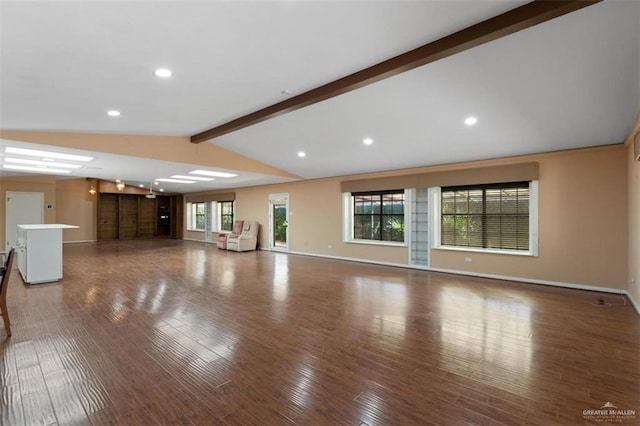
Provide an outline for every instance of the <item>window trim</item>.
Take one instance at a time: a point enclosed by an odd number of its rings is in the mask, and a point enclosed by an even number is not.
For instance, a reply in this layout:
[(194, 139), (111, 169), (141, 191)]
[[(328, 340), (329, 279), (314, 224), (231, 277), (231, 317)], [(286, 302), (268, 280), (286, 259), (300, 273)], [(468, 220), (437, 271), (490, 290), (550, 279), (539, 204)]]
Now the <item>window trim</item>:
[[(399, 242), (382, 240), (378, 240), (358, 239), (354, 238), (354, 204), (352, 192), (345, 192), (342, 194), (343, 214), (343, 226), (342, 239), (344, 243), (350, 243), (368, 245), (373, 245), (395, 247), (408, 247), (408, 237), (410, 234), (410, 219), (411, 191), (407, 189), (403, 189), (404, 197), (404, 231), (403, 242)], [(367, 191), (370, 192), (388, 192), (384, 190), (380, 191)]]
[(433, 217), (431, 230), (432, 240), (431, 248), (440, 250), (451, 251), (476, 252), (487, 253), (538, 257), (538, 180), (533, 180), (529, 182), (529, 250), (517, 250), (475, 247), (444, 245), (441, 244), (441, 187), (435, 187), (431, 188), (432, 213)]
[[(215, 214), (217, 221), (216, 232), (223, 234), (228, 233), (233, 233), (233, 227), (235, 220), (235, 200), (225, 200), (223, 201), (215, 201), (216, 214)], [(222, 213), (223, 210), (221, 204), (224, 203), (231, 203), (231, 230), (226, 230), (222, 229), (223, 222), (223, 216), (229, 216)]]
[[(187, 225), (187, 231), (198, 232), (205, 232), (206, 228), (206, 219), (207, 215), (206, 213), (207, 207), (205, 202), (189, 202), (187, 205), (188, 216)], [(203, 228), (197, 228), (197, 218), (196, 209), (198, 204), (202, 204), (204, 208), (204, 216), (205, 222)]]

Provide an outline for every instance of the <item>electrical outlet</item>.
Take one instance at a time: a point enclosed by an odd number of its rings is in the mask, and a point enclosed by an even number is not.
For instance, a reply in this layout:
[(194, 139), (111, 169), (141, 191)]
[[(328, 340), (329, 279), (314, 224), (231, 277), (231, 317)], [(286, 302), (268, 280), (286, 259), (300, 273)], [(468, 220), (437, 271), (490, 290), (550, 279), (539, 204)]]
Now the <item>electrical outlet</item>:
[(328, 249), (332, 249), (332, 245), (328, 245)]
[(468, 263), (472, 262), (472, 258), (470, 257), (465, 257), (465, 262), (469, 262)]

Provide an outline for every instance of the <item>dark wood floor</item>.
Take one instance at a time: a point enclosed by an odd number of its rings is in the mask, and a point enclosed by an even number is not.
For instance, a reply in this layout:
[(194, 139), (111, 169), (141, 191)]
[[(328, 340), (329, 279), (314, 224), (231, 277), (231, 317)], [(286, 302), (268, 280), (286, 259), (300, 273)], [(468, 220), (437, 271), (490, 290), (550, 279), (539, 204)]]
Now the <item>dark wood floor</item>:
[[(640, 318), (629, 305), (598, 308), (590, 304), (602, 294), (267, 252), (241, 253), (218, 251), (214, 245), (168, 240), (65, 245), (64, 280), (59, 284), (26, 287), (16, 272), (11, 279), (8, 298), (14, 336), (8, 339), (0, 328), (1, 418), (2, 425), (95, 424), (232, 424), (236, 425), (321, 424), (341, 425), (482, 424), (580, 424), (608, 420), (632, 425), (640, 422)], [(603, 407), (608, 401), (621, 410), (636, 410), (636, 417), (603, 418), (583, 413)], [(622, 296), (603, 295), (607, 303), (622, 304)]]

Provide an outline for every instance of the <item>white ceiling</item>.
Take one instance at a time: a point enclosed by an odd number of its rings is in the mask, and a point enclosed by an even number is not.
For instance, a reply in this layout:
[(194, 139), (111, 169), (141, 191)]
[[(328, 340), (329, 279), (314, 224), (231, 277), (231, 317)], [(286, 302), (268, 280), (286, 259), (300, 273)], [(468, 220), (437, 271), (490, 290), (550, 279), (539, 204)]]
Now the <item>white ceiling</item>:
[[(0, 129), (65, 131), (189, 136), (285, 99), (282, 89), (298, 94), (523, 4), (511, 1), (265, 1), (243, 2), (202, 1), (76, 2), (1, 1), (0, 6)], [(622, 142), (631, 128), (640, 103), (640, 2), (609, 0), (367, 87), (209, 141), (306, 179), (618, 143)], [(140, 182), (203, 167), (94, 153), (100, 158), (101, 176), (94, 170), (90, 176)], [(241, 176), (229, 186), (243, 186), (277, 182), (283, 179), (237, 171)], [(174, 76), (168, 80), (157, 80), (152, 71), (161, 65), (172, 69)], [(470, 129), (461, 122), (470, 114), (478, 116), (478, 124)], [(174, 186), (166, 190), (189, 192), (198, 190), (191, 186)], [(106, 117), (108, 108), (122, 111), (120, 118)], [(366, 148), (361, 142), (364, 137), (374, 138), (374, 144)], [(302, 160), (295, 155), (300, 149), (308, 154)], [(88, 169), (73, 175), (89, 176)]]
[[(209, 168), (198, 165), (135, 157), (83, 150), (53, 147), (45, 145), (0, 139), (0, 164), (5, 157), (41, 160), (38, 158), (3, 153), (6, 146), (56, 152), (67, 154), (83, 155), (95, 157), (92, 161), (85, 163), (61, 160), (58, 162), (80, 164), (82, 168), (65, 175), (60, 175), (59, 178), (88, 177), (113, 181), (118, 179), (124, 181), (126, 185), (137, 186), (141, 185), (148, 190), (152, 180), (159, 178), (170, 178), (174, 175), (186, 175), (195, 170), (206, 170), (238, 174), (238, 176), (225, 178), (217, 177), (212, 181), (198, 181), (188, 184), (161, 182), (153, 186), (156, 191), (161, 189), (167, 192), (179, 192), (183, 193), (235, 188), (256, 185), (286, 182), (290, 179), (243, 171), (239, 171), (217, 167)], [(21, 175), (25, 174), (0, 169), (0, 176)]]

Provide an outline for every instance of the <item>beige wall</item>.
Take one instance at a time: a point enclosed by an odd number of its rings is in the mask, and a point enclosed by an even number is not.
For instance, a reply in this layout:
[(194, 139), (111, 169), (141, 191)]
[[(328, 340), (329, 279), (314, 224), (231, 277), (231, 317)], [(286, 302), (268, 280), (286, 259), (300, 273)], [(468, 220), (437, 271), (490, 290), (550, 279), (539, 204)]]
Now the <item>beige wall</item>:
[[(8, 191), (25, 192), (42, 192), (44, 195), (44, 203), (45, 207), (44, 214), (44, 223), (56, 223), (57, 204), (56, 197), (56, 181), (54, 177), (50, 176), (11, 176), (0, 178), (0, 194), (2, 194), (2, 200), (0, 200), (0, 241), (2, 241), (2, 252), (6, 244), (5, 236), (6, 218), (6, 199)], [(52, 205), (53, 209), (47, 209), (46, 205)]]
[[(467, 272), (507, 276), (546, 281), (614, 288), (627, 288), (628, 239), (627, 202), (627, 149), (621, 145), (617, 146), (473, 163), (476, 167), (520, 162), (524, 159), (539, 162), (539, 256), (534, 257), (432, 249), (432, 267)], [(343, 179), (333, 178), (259, 187), (236, 189), (236, 218), (258, 220), (261, 224), (260, 241), (264, 248), (268, 243), (268, 196), (274, 193), (290, 193), (290, 251), (408, 265), (408, 249), (404, 247), (391, 247), (342, 242), (342, 203), (340, 183)], [(468, 165), (449, 166), (452, 169), (468, 167)], [(472, 257), (472, 263), (465, 262), (465, 257)], [(421, 170), (444, 169), (440, 167)]]
[(289, 193), (289, 251), (352, 258), (381, 262), (407, 264), (407, 247), (394, 247), (342, 242), (342, 197), (340, 185), (342, 179), (334, 178), (239, 189), (236, 192), (236, 218), (243, 220), (257, 220), (261, 225), (259, 241), (262, 247), (267, 247), (269, 243), (268, 226), (269, 194)]
[[(85, 179), (67, 179), (57, 180), (52, 176), (17, 176), (0, 178), (0, 192), (3, 197), (0, 208), (0, 241), (5, 245), (6, 191), (33, 192), (44, 192), (44, 202), (45, 206), (44, 217), (44, 223), (62, 223), (80, 226), (80, 229), (64, 229), (63, 234), (64, 241), (91, 241), (96, 240), (96, 227), (97, 203), (96, 196), (91, 196), (88, 192), (88, 186)], [(47, 209), (46, 205), (52, 205), (53, 209)]]
[(80, 133), (22, 131), (0, 130), (0, 138), (4, 139), (86, 150), (143, 158), (151, 158), (159, 160), (201, 165), (211, 167), (217, 166), (222, 168), (290, 178), (296, 178), (296, 176), (250, 158), (209, 143), (193, 144), (188, 137), (165, 136), (129, 135)]
[(88, 192), (90, 187), (89, 183), (84, 179), (64, 179), (56, 181), (56, 188), (57, 222), (67, 224), (79, 226), (79, 229), (65, 229), (63, 233), (63, 238), (65, 242), (78, 241), (93, 241), (97, 240), (97, 199), (98, 195), (92, 195)]
[[(415, 169), (421, 171), (450, 170), (529, 161), (539, 162), (539, 257), (532, 257), (438, 250), (432, 250), (432, 267), (457, 271), (517, 277), (528, 279), (626, 289), (628, 280), (634, 276), (638, 281), (638, 221), (639, 163), (629, 161), (631, 153), (628, 147), (620, 145), (608, 147), (438, 167)], [(263, 247), (268, 246), (268, 194), (288, 193), (290, 200), (290, 251), (405, 265), (408, 261), (408, 248), (342, 242), (342, 204), (341, 181), (359, 176), (342, 177), (236, 189), (236, 219), (258, 220), (261, 225), (260, 242)], [(94, 240), (96, 235), (95, 223), (96, 203), (88, 194), (84, 179), (56, 180), (51, 177), (0, 178), (2, 195), (9, 190), (45, 192), (45, 204), (54, 204), (54, 209), (45, 213), (45, 221), (71, 223), (82, 227), (72, 235), (65, 235), (65, 241)], [(204, 233), (185, 231), (185, 238), (201, 240)], [(4, 204), (2, 202), (0, 235), (4, 241)], [(392, 172), (366, 176), (390, 176)], [(637, 283), (633, 293), (639, 301)], [(472, 257), (472, 263), (465, 262), (464, 257)]]
[[(539, 156), (539, 257), (516, 256), (433, 250), (432, 267), (567, 283), (616, 288), (626, 288), (627, 253), (627, 215), (626, 150), (621, 145), (613, 148), (585, 150)], [(472, 257), (472, 263), (465, 262), (464, 257)]]
[[(628, 272), (629, 282), (629, 289), (636, 302), (640, 303), (640, 161), (635, 161), (634, 154), (634, 149), (633, 140), (628, 145), (628, 153), (627, 157), (628, 165), (628, 194), (629, 228), (629, 244), (628, 248), (629, 268)], [(638, 121), (636, 128), (640, 127), (640, 115)]]

